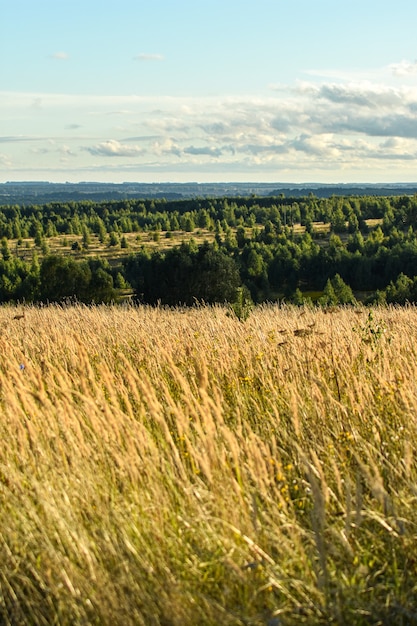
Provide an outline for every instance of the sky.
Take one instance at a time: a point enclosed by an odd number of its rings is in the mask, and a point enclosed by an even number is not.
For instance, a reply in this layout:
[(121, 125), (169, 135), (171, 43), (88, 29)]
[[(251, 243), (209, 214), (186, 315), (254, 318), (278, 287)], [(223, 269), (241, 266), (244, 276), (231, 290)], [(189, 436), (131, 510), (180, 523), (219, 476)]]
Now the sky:
[(417, 2), (413, 0), (146, 0), (0, 0), (0, 182), (37, 180), (56, 182), (304, 182), (417, 182)]

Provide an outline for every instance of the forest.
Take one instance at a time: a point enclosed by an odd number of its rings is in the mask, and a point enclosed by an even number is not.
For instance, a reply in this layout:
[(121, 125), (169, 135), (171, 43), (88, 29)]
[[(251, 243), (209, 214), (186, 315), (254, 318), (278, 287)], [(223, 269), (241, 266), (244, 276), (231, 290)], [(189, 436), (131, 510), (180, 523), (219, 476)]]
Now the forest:
[[(356, 196), (319, 198), (312, 193), (305, 197), (245, 197), (199, 198), (182, 200), (142, 199), (103, 201), (52, 202), (39, 205), (0, 205), (0, 302), (60, 302), (69, 298), (84, 303), (109, 303), (128, 297), (136, 301), (150, 304), (191, 305), (197, 302), (216, 303), (243, 301), (253, 303), (286, 301), (298, 304), (309, 302), (320, 305), (347, 304), (360, 301), (366, 304), (417, 302), (417, 195), (381, 196)], [(97, 242), (96, 253), (92, 253), (92, 242)]]

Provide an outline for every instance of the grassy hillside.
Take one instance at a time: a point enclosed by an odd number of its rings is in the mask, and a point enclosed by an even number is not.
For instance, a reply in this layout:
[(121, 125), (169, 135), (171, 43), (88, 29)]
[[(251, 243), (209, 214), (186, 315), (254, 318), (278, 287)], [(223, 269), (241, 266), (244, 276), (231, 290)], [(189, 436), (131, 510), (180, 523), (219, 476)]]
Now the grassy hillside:
[(223, 308), (179, 309), (81, 307), (0, 308), (1, 345), (0, 378), (0, 624), (86, 624), (190, 626), (194, 625), (417, 624), (417, 508), (417, 420), (417, 309), (335, 309), (257, 308), (243, 325)]

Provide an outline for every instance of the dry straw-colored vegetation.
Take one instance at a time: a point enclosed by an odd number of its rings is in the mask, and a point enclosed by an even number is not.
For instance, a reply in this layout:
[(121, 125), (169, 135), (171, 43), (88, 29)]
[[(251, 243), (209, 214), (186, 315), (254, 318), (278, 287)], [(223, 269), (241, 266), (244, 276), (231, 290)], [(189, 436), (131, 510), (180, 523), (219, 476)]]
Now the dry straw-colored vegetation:
[(1, 308), (0, 415), (0, 623), (14, 625), (179, 625), (417, 624), (417, 465), (417, 312), (415, 308), (314, 310), (266, 306), (255, 310), (244, 324), (222, 307), (175, 310), (127, 307), (88, 307)]

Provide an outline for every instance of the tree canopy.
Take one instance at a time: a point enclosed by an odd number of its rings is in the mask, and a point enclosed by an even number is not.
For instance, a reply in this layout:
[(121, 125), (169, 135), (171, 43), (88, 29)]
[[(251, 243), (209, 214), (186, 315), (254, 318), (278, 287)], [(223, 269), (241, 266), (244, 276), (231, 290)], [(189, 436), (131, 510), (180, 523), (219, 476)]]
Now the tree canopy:
[[(241, 286), (254, 302), (275, 301), (284, 298), (298, 300), (310, 297), (315, 301), (327, 295), (328, 299), (343, 302), (352, 300), (347, 288), (367, 301), (412, 302), (416, 300), (414, 280), (417, 275), (417, 196), (368, 197), (362, 196), (318, 198), (311, 195), (307, 197), (194, 198), (189, 200), (137, 199), (100, 202), (86, 201), (24, 206), (0, 206), (0, 300), (57, 301), (72, 297), (84, 302), (109, 302), (130, 285), (138, 300), (151, 303), (192, 304), (197, 301), (212, 302), (232, 301)], [(93, 234), (103, 245), (123, 251), (119, 261), (109, 265), (104, 259), (87, 257)], [(145, 247), (134, 255), (130, 254), (126, 233), (146, 233), (159, 248), (153, 252)], [(71, 244), (72, 257), (50, 252), (49, 242), (52, 237), (79, 237)], [(162, 245), (177, 231), (189, 234), (189, 241), (172, 247)], [(198, 228), (210, 235), (210, 241), (198, 245), (191, 239)], [(35, 245), (30, 259), (21, 253), (23, 240), (31, 238)]]

